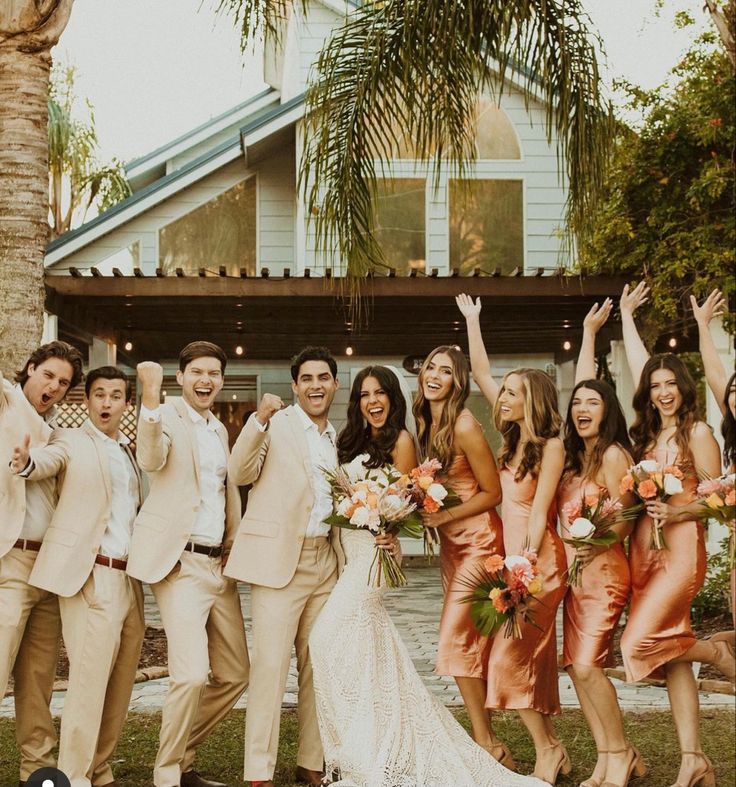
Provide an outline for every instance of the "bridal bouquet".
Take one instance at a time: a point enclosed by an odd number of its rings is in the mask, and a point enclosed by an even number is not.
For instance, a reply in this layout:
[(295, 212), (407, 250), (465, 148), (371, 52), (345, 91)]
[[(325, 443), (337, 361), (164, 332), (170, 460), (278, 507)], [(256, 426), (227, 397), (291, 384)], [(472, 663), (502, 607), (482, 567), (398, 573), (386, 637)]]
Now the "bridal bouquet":
[[(399, 484), (409, 491), (418, 511), (429, 513), (434, 513), (443, 507), (449, 507), (460, 502), (459, 497), (448, 487), (438, 481), (437, 476), (442, 469), (441, 463), (436, 459), (428, 459), (399, 480)], [(434, 546), (439, 540), (437, 528), (424, 528), (424, 554), (430, 561), (434, 556)]]
[(460, 600), (471, 605), (471, 618), (477, 630), (484, 636), (492, 635), (503, 627), (505, 637), (518, 639), (522, 637), (521, 622), (533, 623), (530, 605), (536, 594), (541, 592), (543, 585), (537, 566), (537, 553), (533, 550), (523, 549), (520, 555), (509, 555), (504, 558), (497, 554), (489, 556), (480, 567), (476, 568), (465, 583), (472, 591)]
[[(634, 518), (640, 506), (624, 510), (620, 501), (611, 499), (603, 489), (598, 495), (587, 495), (578, 503), (570, 502), (561, 508), (569, 524), (567, 531), (570, 537), (561, 539), (576, 548), (586, 545), (599, 546), (608, 546), (618, 542), (618, 536), (612, 529), (614, 525), (624, 520)], [(567, 571), (569, 585), (581, 586), (583, 568), (576, 555)]]
[(705, 517), (716, 520), (730, 529), (729, 542), (729, 566), (732, 571), (736, 560), (736, 475), (732, 473), (712, 479), (705, 479), (697, 486), (697, 493), (701, 499), (700, 505)]
[[(665, 502), (673, 495), (683, 491), (682, 481), (683, 475), (682, 471), (675, 465), (664, 466), (654, 460), (644, 460), (630, 468), (628, 472), (621, 481), (619, 490), (622, 495), (628, 492), (632, 492), (645, 504), (652, 500), (659, 500)], [(651, 548), (655, 550), (667, 549), (666, 542), (657, 521), (653, 521)]]
[[(327, 524), (350, 529), (365, 529), (375, 535), (391, 533), (414, 538), (422, 538), (424, 529), (419, 516), (416, 512), (416, 504), (409, 489), (399, 483), (401, 476), (391, 465), (378, 468), (365, 468), (363, 463), (367, 456), (361, 455), (348, 464), (335, 469), (322, 471), (331, 486), (334, 512), (324, 520)], [(374, 557), (369, 570), (368, 584), (380, 587), (384, 577), (387, 587), (401, 587), (407, 584), (406, 578), (395, 556), (387, 550), (376, 547)]]

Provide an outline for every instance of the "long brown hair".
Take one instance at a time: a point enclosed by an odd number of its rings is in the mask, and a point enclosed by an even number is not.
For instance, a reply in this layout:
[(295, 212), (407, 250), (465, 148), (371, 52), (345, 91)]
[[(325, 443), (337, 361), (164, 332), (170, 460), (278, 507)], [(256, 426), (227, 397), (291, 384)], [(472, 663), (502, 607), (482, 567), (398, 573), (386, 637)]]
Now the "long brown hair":
[[(440, 346), (432, 350), (423, 363), (418, 376), (417, 392), (414, 399), (413, 410), (416, 421), (419, 446), (423, 458), (438, 458), (446, 472), (453, 458), (453, 443), (455, 422), (463, 409), (470, 392), (470, 371), (468, 361), (462, 352), (451, 346)], [(444, 353), (450, 357), (453, 367), (453, 387), (449, 396), (445, 401), (436, 431), (430, 445), (430, 434), (432, 422), (430, 404), (425, 398), (423, 392), (423, 379), (429, 364), (438, 353)]]
[(554, 383), (545, 372), (537, 369), (521, 367), (506, 374), (493, 410), (495, 426), (501, 434), (503, 441), (499, 456), (501, 466), (508, 464), (514, 457), (521, 435), (521, 426), (517, 423), (503, 420), (500, 415), (500, 396), (504, 389), (508, 377), (514, 374), (521, 378), (524, 391), (524, 419), (529, 438), (523, 450), (522, 457), (515, 475), (515, 480), (520, 481), (529, 473), (533, 479), (538, 476), (544, 448), (548, 439), (559, 436), (562, 424), (562, 420), (558, 411), (558, 394)]
[(633, 398), (633, 405), (636, 415), (635, 421), (629, 430), (633, 445), (634, 459), (639, 462), (649, 449), (653, 447), (662, 428), (662, 421), (659, 411), (651, 400), (651, 378), (653, 373), (660, 369), (666, 369), (673, 374), (679, 392), (682, 398), (682, 403), (676, 414), (675, 442), (681, 461), (693, 465), (693, 458), (690, 447), (690, 435), (695, 424), (701, 420), (697, 399), (696, 385), (684, 362), (674, 354), (666, 353), (651, 356), (643, 367), (639, 383)]

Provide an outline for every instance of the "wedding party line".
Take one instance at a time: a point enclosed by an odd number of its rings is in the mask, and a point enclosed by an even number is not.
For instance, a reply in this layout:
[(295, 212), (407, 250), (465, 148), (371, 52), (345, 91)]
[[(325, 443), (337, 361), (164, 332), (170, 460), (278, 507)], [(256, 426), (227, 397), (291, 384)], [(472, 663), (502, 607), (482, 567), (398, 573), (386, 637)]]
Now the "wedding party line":
[[(614, 685), (606, 674), (622, 614), (621, 652), (627, 680), (664, 679), (681, 756), (674, 787), (715, 787), (715, 769), (701, 743), (698, 691), (693, 663), (709, 664), (733, 684), (736, 673), (734, 629), (697, 640), (691, 624), (691, 604), (707, 578), (706, 524), (716, 520), (727, 527), (733, 616), (736, 441), (736, 375), (722, 365), (709, 326), (726, 312), (726, 301), (716, 289), (701, 303), (690, 297), (706, 380), (722, 412), (722, 448), (699, 410), (697, 384), (683, 359), (671, 353), (649, 355), (634, 318), (648, 300), (648, 286), (624, 287), (619, 304), (625, 351), (635, 388), (630, 425), (615, 390), (596, 369), (596, 337), (614, 309), (609, 298), (587, 313), (569, 406), (562, 417), (555, 382), (544, 370), (522, 367), (497, 377), (492, 367), (493, 335), (481, 335), (481, 298), (455, 297), (467, 329), (469, 358), (453, 343), (427, 353), (412, 394), (402, 371), (375, 363), (353, 375), (345, 424), (338, 434), (328, 417), (339, 384), (336, 360), (327, 347), (305, 347), (291, 361), (293, 404), (266, 391), (230, 450), (227, 431), (211, 410), (225, 382), (227, 354), (205, 339), (182, 348), (175, 377), (182, 396), (161, 398), (165, 370), (154, 360), (137, 364), (139, 410), (135, 451), (119, 427), (133, 400), (132, 382), (121, 368), (106, 365), (86, 371), (78, 349), (57, 340), (36, 348), (12, 382), (0, 376), (0, 681), (4, 693), (12, 675), (21, 787), (40, 769), (59, 767), (73, 787), (116, 787), (114, 756), (128, 711), (145, 632), (142, 582), (151, 586), (166, 635), (169, 679), (152, 776), (154, 787), (225, 787), (217, 773), (200, 774), (194, 767), (197, 749), (248, 689), (243, 778), (254, 787), (274, 787), (283, 699), (294, 649), (298, 673), (296, 781), (317, 787), (542, 787), (571, 772), (572, 763), (553, 721), (559, 713), (558, 664), (569, 674), (598, 753), (594, 769), (579, 787), (622, 787), (647, 773), (647, 763), (626, 732)], [(470, 721), (470, 734), (425, 686), (383, 602), (386, 591), (411, 582), (402, 569), (401, 542), (419, 538), (429, 559), (439, 562), (444, 601), (439, 618), (435, 674), (454, 678)], [(494, 731), (493, 711), (516, 711), (535, 747), (533, 774), (518, 774), (513, 753)], [(487, 401), (502, 445), (495, 457), (479, 422), (467, 407), (472, 378)], [(61, 640), (69, 658), (69, 676), (58, 741), (50, 706)], [(56, 428), (57, 406), (83, 381), (87, 420), (77, 428)], [(250, 584), (252, 643), (248, 649), (237, 582)], [(562, 644), (558, 654), (557, 611), (562, 610)]]

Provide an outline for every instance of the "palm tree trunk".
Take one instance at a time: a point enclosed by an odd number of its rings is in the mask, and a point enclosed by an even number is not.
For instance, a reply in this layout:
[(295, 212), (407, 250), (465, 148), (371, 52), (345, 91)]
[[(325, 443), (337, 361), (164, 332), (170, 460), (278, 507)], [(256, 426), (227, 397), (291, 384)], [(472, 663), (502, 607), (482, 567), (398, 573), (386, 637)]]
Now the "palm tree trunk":
[(12, 0), (0, 3), (0, 367), (6, 376), (20, 368), (31, 350), (38, 344), (42, 334), (44, 297), (43, 278), (43, 259), (49, 236), (48, 212), (49, 208), (48, 139), (48, 89), (51, 60), (50, 50), (56, 44), (68, 21), (73, 0)]

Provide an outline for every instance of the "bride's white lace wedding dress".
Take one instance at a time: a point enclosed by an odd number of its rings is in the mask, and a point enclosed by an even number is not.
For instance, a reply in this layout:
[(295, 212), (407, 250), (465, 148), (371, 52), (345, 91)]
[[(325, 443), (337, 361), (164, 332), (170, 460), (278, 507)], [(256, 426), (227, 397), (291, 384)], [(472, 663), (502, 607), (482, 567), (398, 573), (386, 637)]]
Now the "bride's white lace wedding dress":
[(309, 642), (320, 731), (325, 754), (326, 772), (338, 771), (340, 778), (335, 787), (549, 787), (546, 782), (513, 773), (497, 763), (489, 753), (477, 746), (451, 714), (425, 687), (383, 603), (384, 588), (367, 587), (367, 576), (374, 552), (374, 537), (366, 531), (341, 530), (347, 565), (312, 629)]

